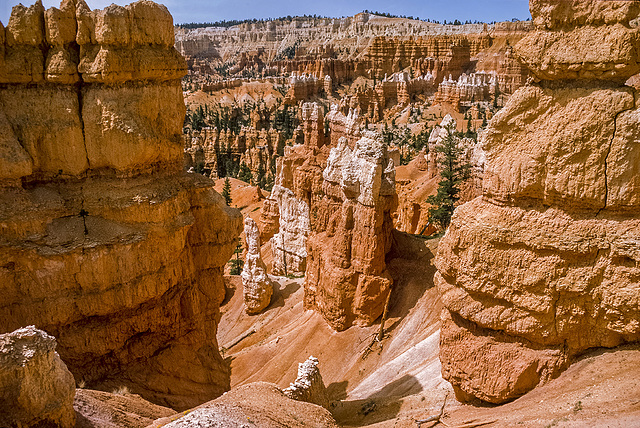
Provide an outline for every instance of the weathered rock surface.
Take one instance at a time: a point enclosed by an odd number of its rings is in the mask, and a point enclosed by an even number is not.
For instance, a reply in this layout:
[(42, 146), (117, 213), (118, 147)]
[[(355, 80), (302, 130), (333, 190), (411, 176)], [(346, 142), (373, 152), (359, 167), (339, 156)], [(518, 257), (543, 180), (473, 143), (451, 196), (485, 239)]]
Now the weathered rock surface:
[[(556, 62), (556, 48), (547, 44), (543, 35), (535, 43), (549, 68), (540, 76), (555, 79), (577, 77), (588, 80), (554, 82), (549, 80), (519, 89), (491, 122), (485, 136), (487, 159), (482, 196), (456, 210), (453, 221), (438, 250), (436, 280), (447, 309), (441, 335), (441, 357), (444, 377), (452, 382), (462, 397), (470, 395), (494, 403), (509, 401), (557, 375), (588, 348), (611, 347), (640, 339), (639, 270), (640, 254), (640, 227), (637, 171), (640, 158), (637, 125), (638, 106), (635, 89), (616, 84), (629, 71), (604, 57), (600, 68), (604, 74), (590, 75), (591, 62), (577, 65), (567, 74), (564, 63)], [(562, 29), (558, 48), (574, 49), (573, 40), (591, 25), (620, 25), (638, 2), (555, 2), (531, 1), (531, 11), (542, 35)], [(612, 56), (618, 56), (625, 45), (607, 44)], [(618, 34), (623, 38), (636, 32), (623, 26)], [(529, 49), (525, 42), (517, 49)], [(551, 23), (544, 30), (541, 22)]]
[[(309, 206), (307, 202), (296, 197), (291, 189), (276, 184), (273, 188), (269, 199), (274, 200), (278, 207), (279, 221), (279, 230), (271, 239), (274, 260), (273, 273), (279, 275), (298, 275), (303, 274), (306, 268), (306, 261), (307, 255), (306, 242), (310, 229)], [(283, 168), (288, 166), (284, 161)]]
[(361, 122), (357, 113), (352, 109), (347, 117), (334, 105), (325, 120), (329, 121), (330, 138), (324, 135), (324, 120), (316, 104), (302, 104), (302, 127), (305, 143), (286, 148), (284, 157), (278, 159), (276, 183), (269, 198), (268, 213), (264, 208), (261, 216), (263, 225), (269, 228), (275, 223), (273, 216), (278, 214), (279, 231), (271, 240), (274, 274), (305, 273), (305, 308), (318, 310), (334, 329), (343, 330), (354, 324), (369, 325), (382, 314), (384, 303), (392, 282), (385, 265), (385, 256), (390, 249), (392, 222), (391, 214), (397, 203), (395, 188), (395, 170), (393, 157), (374, 132), (361, 136)]
[(76, 428), (144, 428), (149, 426), (157, 419), (177, 414), (175, 410), (153, 404), (143, 399), (138, 395), (119, 390), (112, 392), (99, 391), (79, 388), (76, 392), (74, 407), (77, 419)]
[(303, 401), (319, 405), (325, 408), (329, 408), (329, 401), (327, 395), (326, 388), (322, 379), (318, 366), (318, 358), (311, 356), (304, 362), (299, 364), (297, 377), (291, 385), (283, 391), (286, 396), (295, 400)]
[(55, 350), (56, 346), (56, 339), (33, 326), (29, 326), (4, 334), (0, 334), (0, 425), (9, 427), (52, 426), (67, 428), (75, 427), (76, 418), (73, 406), (75, 391), (75, 380)]
[(397, 203), (397, 196), (395, 192), (395, 166), (385, 146), (374, 133), (366, 133), (351, 148), (344, 137), (336, 147), (332, 147), (323, 176), (322, 197), (314, 208), (315, 223), (308, 241), (309, 254), (305, 286), (305, 307), (317, 309), (334, 329), (342, 330), (354, 324), (368, 325), (381, 315), (386, 297), (393, 281), (386, 269), (385, 256), (391, 246), (392, 214)]
[[(45, 12), (39, 2), (29, 8), (16, 6), (9, 22), (3, 48), (23, 56), (29, 46), (48, 55), (57, 45), (68, 49), (78, 77), (49, 79), (43, 61), (16, 70), (9, 53), (0, 60), (0, 78), (5, 85), (0, 90), (0, 226), (2, 233), (0, 240), (0, 333), (33, 324), (58, 338), (58, 352), (78, 381), (83, 380), (88, 386), (110, 388), (125, 386), (151, 401), (185, 409), (217, 396), (229, 387), (229, 372), (218, 352), (215, 336), (224, 287), (221, 273), (233, 250), (242, 223), (238, 211), (228, 208), (209, 180), (199, 175), (183, 173), (181, 136), (184, 108), (179, 79), (185, 71), (185, 64), (173, 47), (173, 21), (166, 8), (144, 0), (125, 7), (111, 6), (101, 11), (90, 11), (83, 1), (65, 1), (59, 10), (52, 8)], [(48, 85), (30, 85), (48, 79)]]
[(208, 428), (222, 427), (237, 428), (252, 426), (263, 428), (278, 427), (297, 427), (334, 428), (338, 426), (328, 410), (313, 404), (290, 399), (272, 383), (258, 382), (236, 388), (217, 399), (192, 410), (186, 415), (170, 423), (165, 424), (168, 420), (157, 420), (153, 427), (162, 426), (168, 428), (189, 428), (193, 427)]
[(257, 225), (249, 216), (244, 219), (244, 228), (246, 251), (245, 261), (243, 270), (241, 274), (243, 285), (245, 311), (249, 314), (255, 314), (259, 313), (269, 305), (273, 291), (273, 286), (270, 279), (267, 274), (265, 265), (261, 258), (260, 251), (261, 246), (260, 235)]
[(589, 79), (612, 80), (623, 82), (640, 70), (640, 54), (636, 48), (640, 34), (637, 28), (631, 29), (629, 22), (638, 16), (640, 4), (633, 1), (607, 1), (599, 0), (558, 2), (551, 0), (531, 0), (531, 12), (537, 31), (531, 33), (517, 44), (517, 53), (520, 58), (539, 79), (551, 80), (558, 79)]
[[(303, 275), (307, 266), (307, 239), (311, 229), (311, 208), (317, 201), (321, 192), (322, 180), (321, 176), (329, 148), (325, 145), (324, 128), (324, 119), (316, 103), (305, 103), (302, 107), (302, 128), (304, 132), (304, 143), (285, 148), (285, 156), (277, 159), (277, 172), (274, 186), (261, 215), (263, 228), (270, 229), (274, 223), (278, 223), (278, 230), (271, 239), (273, 258), (273, 273), (279, 275)], [(273, 218), (278, 214), (278, 220)]]
[(254, 126), (248, 127), (243, 126), (236, 135), (229, 130), (207, 129), (207, 128), (187, 134), (183, 136), (185, 147), (184, 154), (186, 161), (186, 169), (202, 167), (209, 170), (213, 177), (218, 176), (219, 172), (224, 171), (225, 165), (224, 161), (219, 161), (218, 157), (228, 149), (240, 164), (244, 163), (250, 170), (255, 180), (261, 174), (269, 170), (279, 150), (281, 150), (285, 143), (283, 134), (279, 131), (273, 129), (267, 130), (257, 130), (258, 123), (253, 123)]

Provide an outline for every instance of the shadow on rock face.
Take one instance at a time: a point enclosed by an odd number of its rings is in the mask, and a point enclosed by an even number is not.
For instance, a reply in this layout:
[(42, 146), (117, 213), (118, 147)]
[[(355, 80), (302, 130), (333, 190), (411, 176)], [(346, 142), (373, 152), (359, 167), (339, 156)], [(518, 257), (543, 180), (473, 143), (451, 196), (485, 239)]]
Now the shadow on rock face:
[[(403, 398), (412, 395), (420, 393), (423, 389), (417, 379), (410, 375), (404, 375), (385, 386), (365, 399), (332, 403), (331, 412), (338, 423), (342, 426), (366, 426), (385, 421), (395, 418), (399, 413), (402, 406)], [(328, 390), (335, 394), (339, 392), (339, 388), (344, 384), (346, 390), (346, 382), (330, 384)]]
[(276, 289), (274, 286), (273, 294), (270, 305), (265, 310), (269, 310), (280, 307), (284, 307), (286, 299), (288, 298), (299, 289), (301, 285), (294, 281), (290, 281), (284, 285), (275, 283), (273, 284), (278, 286)]
[(336, 382), (332, 383), (327, 386), (327, 395), (331, 401), (336, 400), (343, 400), (347, 398), (347, 393), (348, 381), (344, 380), (346, 381)]
[(386, 333), (391, 333), (409, 313), (426, 291), (434, 286), (433, 278), (436, 270), (432, 263), (437, 249), (438, 240), (427, 240), (421, 237), (394, 230), (392, 234), (392, 247), (386, 260), (389, 271), (394, 281), (389, 308), (389, 319), (396, 321), (385, 327)]

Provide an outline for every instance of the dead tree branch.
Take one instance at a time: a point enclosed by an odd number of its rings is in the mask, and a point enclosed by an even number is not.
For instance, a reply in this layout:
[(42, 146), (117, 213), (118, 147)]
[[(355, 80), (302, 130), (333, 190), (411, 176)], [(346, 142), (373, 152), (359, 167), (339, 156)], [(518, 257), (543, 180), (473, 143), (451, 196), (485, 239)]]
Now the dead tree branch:
[(420, 428), (422, 424), (428, 423), (431, 422), (441, 423), (445, 424), (441, 421), (442, 415), (443, 417), (445, 407), (449, 392), (447, 392), (444, 398), (442, 405), (440, 409), (439, 414), (431, 416), (425, 419), (419, 420), (415, 420), (416, 424), (417, 424), (418, 428)]

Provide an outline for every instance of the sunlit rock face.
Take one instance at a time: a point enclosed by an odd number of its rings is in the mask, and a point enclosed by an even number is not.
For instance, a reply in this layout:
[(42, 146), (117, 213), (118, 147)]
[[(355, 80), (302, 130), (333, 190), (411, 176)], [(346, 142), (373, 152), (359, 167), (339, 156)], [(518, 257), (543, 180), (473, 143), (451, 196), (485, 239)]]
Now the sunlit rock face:
[(308, 242), (308, 256), (305, 287), (305, 306), (319, 311), (333, 329), (342, 330), (354, 325), (369, 325), (382, 314), (392, 281), (386, 267), (385, 256), (390, 249), (393, 224), (391, 216), (397, 205), (397, 196), (395, 190), (395, 165), (386, 147), (376, 134), (366, 132), (351, 148), (346, 138), (342, 138), (336, 147), (332, 147), (323, 173), (322, 196), (313, 210), (316, 221)]
[(145, 0), (123, 7), (114, 5), (92, 12), (83, 0), (70, 0), (45, 11), (39, 2), (30, 7), (16, 6), (0, 41), (0, 82), (0, 229), (0, 332), (6, 332), (31, 324), (58, 338), (58, 352), (77, 380), (96, 387), (124, 386), (154, 402), (185, 409), (217, 396), (229, 388), (229, 371), (219, 354), (216, 340), (219, 306), (224, 296), (223, 267), (232, 253), (242, 225), (239, 212), (226, 206), (210, 180), (198, 175), (183, 173), (182, 127), (185, 111), (180, 82), (187, 66), (174, 48), (173, 20), (165, 7)]
[(54, 426), (64, 428), (76, 427), (76, 415), (73, 407), (75, 392), (75, 380), (55, 350), (56, 346), (56, 339), (31, 325), (5, 334), (0, 334), (0, 425), (5, 426)]
[(246, 250), (245, 262), (241, 276), (243, 284), (243, 291), (245, 311), (249, 314), (256, 314), (262, 311), (269, 305), (273, 291), (273, 286), (271, 281), (266, 272), (266, 268), (260, 254), (261, 243), (260, 238), (260, 234), (256, 222), (249, 217), (244, 218), (244, 230)]
[(520, 88), (490, 123), (485, 137), (486, 165), (482, 196), (458, 208), (438, 251), (436, 280), (446, 307), (442, 329), (440, 354), (443, 376), (454, 385), (460, 398), (474, 397), (497, 404), (511, 400), (561, 373), (579, 353), (593, 347), (611, 347), (640, 339), (638, 296), (640, 292), (640, 182), (636, 173), (640, 167), (640, 137), (635, 90), (621, 84), (638, 71), (635, 44), (639, 32), (629, 26), (629, 20), (638, 15), (638, 1), (575, 1), (563, 2), (532, 0), (530, 6), (536, 29), (514, 48), (539, 82)]

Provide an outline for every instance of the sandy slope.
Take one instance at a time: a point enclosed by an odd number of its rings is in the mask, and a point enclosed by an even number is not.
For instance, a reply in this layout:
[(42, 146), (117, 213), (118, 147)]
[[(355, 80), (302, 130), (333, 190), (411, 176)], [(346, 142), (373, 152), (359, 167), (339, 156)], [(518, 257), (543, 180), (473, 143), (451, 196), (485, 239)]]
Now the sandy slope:
[[(228, 346), (225, 355), (232, 368), (232, 388), (256, 381), (268, 381), (285, 388), (295, 377), (298, 364), (311, 355), (319, 357), (321, 373), (332, 398), (331, 412), (341, 426), (416, 427), (415, 421), (437, 414), (446, 395), (447, 401), (443, 422), (452, 427), (490, 426), (495, 427), (544, 427), (559, 426), (640, 427), (640, 347), (636, 346), (607, 351), (596, 351), (573, 365), (557, 379), (513, 402), (499, 407), (481, 407), (461, 404), (456, 401), (449, 384), (442, 379), (438, 357), (439, 317), (442, 307), (436, 289), (432, 286), (433, 268), (430, 262), (438, 241), (413, 240), (402, 234), (395, 234), (396, 244), (387, 261), (396, 281), (386, 326), (388, 334), (380, 346), (376, 343), (367, 354), (367, 348), (380, 326), (354, 328), (338, 333), (331, 330), (317, 313), (302, 309), (303, 279), (276, 278), (278, 286), (271, 304), (264, 314), (250, 317), (242, 312), (241, 284), (238, 277), (230, 278), (229, 298), (222, 307), (223, 314), (218, 337), (221, 346)], [(234, 346), (230, 346), (251, 329), (256, 332)]]

